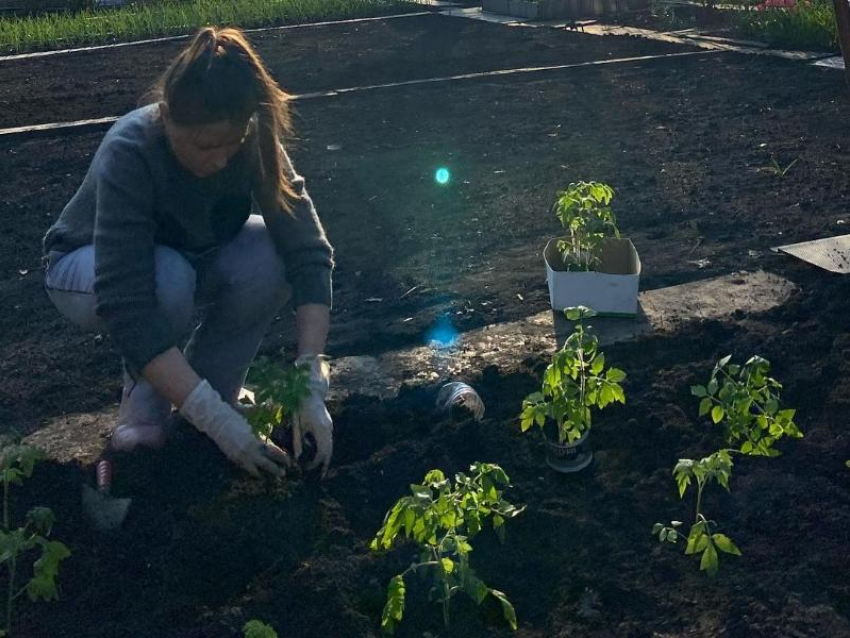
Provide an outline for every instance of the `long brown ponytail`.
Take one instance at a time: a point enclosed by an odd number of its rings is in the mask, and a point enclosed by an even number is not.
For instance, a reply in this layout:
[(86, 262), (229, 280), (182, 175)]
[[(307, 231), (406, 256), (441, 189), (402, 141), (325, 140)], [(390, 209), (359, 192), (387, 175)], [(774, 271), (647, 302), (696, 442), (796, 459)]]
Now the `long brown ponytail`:
[(297, 198), (285, 168), (281, 144), (292, 132), (288, 94), (279, 87), (241, 31), (237, 29), (206, 27), (199, 31), (191, 43), (173, 61), (146, 97), (146, 101), (163, 101), (168, 104), (170, 118), (176, 125), (196, 125), (227, 121), (247, 123), (256, 114), (260, 172), (256, 195), (262, 206), (278, 205), (289, 212)]

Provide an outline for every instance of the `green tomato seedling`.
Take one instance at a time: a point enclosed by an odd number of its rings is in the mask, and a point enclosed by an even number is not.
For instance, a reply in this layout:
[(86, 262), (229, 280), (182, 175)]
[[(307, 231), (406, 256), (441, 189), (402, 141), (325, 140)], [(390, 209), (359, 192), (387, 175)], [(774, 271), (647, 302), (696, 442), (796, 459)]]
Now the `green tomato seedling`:
[[(42, 452), (32, 447), (19, 444), (4, 445), (0, 451), (0, 478), (3, 488), (3, 525), (0, 531), (0, 564), (5, 567), (7, 575), (5, 626), (0, 631), (0, 636), (11, 635), (15, 601), (25, 593), (33, 601), (41, 600), (50, 601), (58, 599), (57, 579), (60, 563), (70, 555), (68, 548), (61, 542), (48, 540), (55, 520), (53, 512), (45, 507), (35, 507), (28, 512), (24, 523), (16, 528), (11, 521), (11, 486), (21, 485), (24, 479), (31, 477), (36, 464), (42, 457)], [(33, 552), (37, 552), (38, 557), (32, 564), (32, 575), (24, 585), (19, 587), (17, 581), (22, 560)]]
[(556, 423), (559, 443), (570, 443), (580, 438), (592, 426), (592, 410), (603, 409), (612, 403), (625, 403), (625, 395), (621, 383), (627, 376), (621, 369), (611, 367), (606, 370), (605, 355), (599, 351), (598, 338), (584, 326), (583, 321), (596, 316), (596, 312), (584, 306), (568, 308), (564, 311), (567, 319), (576, 322), (573, 332), (568, 336), (562, 349), (556, 353), (544, 373), (541, 390), (527, 396), (523, 402), (520, 423), (523, 433), (535, 425), (543, 429), (547, 419), (553, 419)]
[(253, 400), (248, 399), (246, 417), (254, 432), (259, 438), (269, 438), (276, 428), (285, 424), (290, 415), (296, 414), (302, 401), (310, 394), (309, 381), (309, 371), (301, 367), (282, 368), (264, 356), (251, 365), (250, 376), (250, 386), (254, 393)]
[(279, 638), (275, 630), (269, 625), (257, 620), (249, 620), (243, 627), (243, 634), (244, 638)]
[(743, 365), (731, 364), (731, 355), (722, 358), (713, 369), (708, 384), (692, 386), (691, 393), (700, 399), (699, 416), (709, 415), (714, 424), (724, 426), (726, 444), (740, 446), (736, 448), (725, 448), (699, 460), (680, 459), (673, 471), (681, 499), (695, 481), (697, 490), (695, 520), (686, 538), (680, 528), (683, 522), (672, 520), (670, 527), (656, 522), (651, 532), (663, 542), (677, 543), (679, 539), (687, 538), (685, 555), (701, 555), (700, 568), (712, 577), (718, 572), (720, 554), (742, 555), (740, 551), (728, 536), (715, 531), (718, 524), (705, 515), (703, 509), (703, 495), (705, 487), (715, 482), (728, 492), (733, 465), (732, 455), (776, 457), (781, 453), (772, 446), (783, 436), (798, 438), (803, 436), (793, 420), (796, 411), (791, 409), (781, 410), (779, 392), (783, 386), (769, 375), (770, 363), (762, 357), (753, 356)]
[(712, 371), (709, 382), (704, 386), (700, 385), (692, 386), (691, 393), (700, 399), (699, 416), (709, 415), (713, 423), (724, 425), (727, 444), (740, 445), (739, 450), (742, 454), (774, 457), (781, 453), (772, 447), (783, 435), (801, 439), (803, 435), (794, 422), (795, 409), (780, 409), (780, 392), (782, 385), (770, 375), (770, 362), (759, 356), (753, 356), (743, 366), (731, 363), (730, 355), (719, 360)]
[(560, 240), (557, 245), (568, 270), (587, 271), (594, 270), (599, 263), (602, 243), (606, 237), (620, 237), (616, 219), (610, 205), (614, 195), (613, 189), (605, 183), (581, 181), (569, 184), (565, 190), (559, 193), (554, 208), (555, 214), (569, 235), (568, 239)]
[[(714, 531), (717, 525), (715, 521), (708, 519), (703, 512), (703, 493), (706, 486), (715, 482), (728, 491), (733, 462), (728, 450), (721, 450), (697, 461), (690, 459), (680, 459), (673, 471), (678, 486), (680, 498), (683, 498), (689, 486), (695, 481), (697, 487), (696, 510), (695, 521), (688, 532), (685, 555), (701, 555), (700, 569), (713, 576), (718, 572), (720, 553), (741, 555), (740, 551), (728, 536)], [(658, 536), (661, 542), (677, 543), (684, 536), (680, 529), (682, 522), (673, 520), (670, 527), (657, 523), (653, 526), (652, 533)]]
[(517, 626), (515, 610), (505, 594), (484, 584), (475, 574), (469, 564), (469, 555), (472, 550), (471, 539), (478, 534), (489, 519), (500, 540), (504, 540), (504, 523), (522, 512), (526, 508), (513, 505), (502, 497), (502, 488), (509, 486), (509, 478), (499, 465), (480, 463), (472, 464), (469, 476), (463, 473), (456, 474), (453, 485), (439, 469), (427, 473), (422, 484), (410, 486), (412, 495), (400, 498), (385, 516), (384, 523), (369, 547), (375, 551), (390, 549), (404, 538), (413, 539), (421, 547), (420, 560), (392, 578), (387, 589), (387, 599), (382, 616), (381, 626), (384, 633), (392, 634), (403, 617), (405, 607), (406, 575), (424, 569), (432, 573), (436, 598), (442, 604), (444, 625), (449, 627), (450, 599), (459, 592), (465, 592), (479, 605), (491, 595), (501, 604), (504, 617), (514, 630)]

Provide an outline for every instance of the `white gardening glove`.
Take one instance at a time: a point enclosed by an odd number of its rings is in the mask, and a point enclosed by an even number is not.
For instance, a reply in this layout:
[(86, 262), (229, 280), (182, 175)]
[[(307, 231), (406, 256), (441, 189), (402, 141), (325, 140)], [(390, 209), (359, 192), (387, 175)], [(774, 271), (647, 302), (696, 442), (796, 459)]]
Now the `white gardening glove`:
[(283, 476), (285, 467), (289, 466), (289, 457), (285, 452), (268, 440), (261, 440), (254, 435), (247, 421), (212, 388), (206, 380), (202, 380), (187, 398), (180, 409), (180, 414), (196, 427), (200, 431), (207, 434), (230, 460), (255, 476), (259, 476), (261, 469), (276, 476)]
[(311, 393), (303, 400), (299, 409), (293, 420), (293, 443), (295, 459), (299, 458), (302, 452), (302, 439), (305, 434), (311, 433), (315, 439), (317, 448), (315, 458), (307, 469), (310, 470), (322, 464), (322, 478), (327, 474), (333, 451), (333, 422), (324, 402), (329, 389), (329, 367), (326, 358), (321, 355), (301, 355), (295, 362), (296, 366), (306, 368), (309, 372), (308, 385)]

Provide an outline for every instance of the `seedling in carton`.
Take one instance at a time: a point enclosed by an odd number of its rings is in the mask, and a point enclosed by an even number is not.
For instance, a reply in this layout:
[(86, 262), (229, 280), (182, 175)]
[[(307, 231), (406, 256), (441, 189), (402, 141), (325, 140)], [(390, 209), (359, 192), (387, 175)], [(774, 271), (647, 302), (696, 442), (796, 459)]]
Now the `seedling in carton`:
[(404, 615), (407, 574), (425, 569), (433, 575), (432, 595), (442, 604), (445, 627), (450, 625), (450, 599), (459, 592), (465, 592), (479, 605), (491, 595), (501, 604), (504, 617), (513, 629), (517, 627), (515, 610), (505, 594), (484, 584), (475, 574), (469, 564), (469, 555), (473, 548), (469, 541), (481, 531), (488, 518), (501, 541), (504, 537), (504, 523), (526, 509), (513, 505), (502, 497), (502, 488), (509, 486), (509, 478), (499, 465), (480, 463), (472, 464), (469, 475), (457, 473), (453, 483), (438, 469), (427, 472), (422, 485), (410, 485), (412, 495), (400, 498), (385, 516), (384, 522), (370, 546), (374, 551), (390, 549), (404, 538), (412, 539), (421, 547), (420, 559), (390, 581), (381, 623), (383, 633), (392, 634)]
[(558, 246), (568, 270), (589, 271), (595, 269), (599, 263), (602, 243), (606, 237), (620, 237), (615, 216), (610, 205), (615, 191), (605, 183), (580, 181), (569, 185), (564, 191), (560, 192), (554, 207), (554, 211), (565, 230), (569, 233), (568, 239), (559, 240)]

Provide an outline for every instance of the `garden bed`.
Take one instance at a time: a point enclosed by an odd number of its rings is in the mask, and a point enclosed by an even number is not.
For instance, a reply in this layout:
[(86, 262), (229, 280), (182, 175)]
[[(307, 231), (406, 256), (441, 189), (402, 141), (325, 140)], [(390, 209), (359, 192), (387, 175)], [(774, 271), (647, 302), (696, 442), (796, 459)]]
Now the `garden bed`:
[[(116, 537), (99, 537), (86, 528), (78, 505), (82, 470), (73, 463), (45, 463), (20, 494), (19, 508), (37, 502), (57, 511), (55, 535), (74, 551), (63, 565), (59, 603), (20, 604), (19, 638), (87, 637), (232, 638), (249, 617), (271, 622), (283, 637), (376, 637), (386, 582), (415, 557), (409, 547), (378, 558), (366, 549), (388, 506), (433, 467), (456, 472), (476, 460), (501, 463), (514, 481), (508, 497), (529, 509), (508, 525), (504, 547), (482, 532), (471, 560), (488, 583), (506, 592), (517, 608), (520, 638), (631, 636), (850, 636), (847, 537), (850, 510), (847, 427), (850, 298), (847, 281), (769, 252), (770, 246), (845, 232), (850, 137), (844, 85), (834, 72), (785, 61), (723, 53), (500, 78), (389, 89), (298, 103), (299, 140), (294, 154), (338, 253), (331, 355), (372, 354), (419, 342), (441, 316), (462, 330), (539, 313), (549, 305), (541, 249), (558, 225), (549, 211), (557, 190), (577, 179), (599, 179), (615, 186), (620, 225), (641, 252), (643, 288), (655, 288), (758, 267), (780, 274), (801, 288), (785, 306), (769, 312), (693, 323), (672, 336), (650, 336), (604, 348), (607, 360), (626, 371), (627, 406), (607, 409), (594, 425), (594, 466), (579, 476), (564, 479), (543, 468), (539, 437), (518, 432), (517, 414), (547, 360), (539, 353), (516, 352), (514, 364), (469, 373), (488, 409), (484, 421), (433, 415), (427, 392), (410, 389), (385, 402), (356, 395), (332, 407), (337, 435), (334, 469), (326, 483), (307, 476), (283, 484), (258, 483), (235, 472), (206, 441), (186, 428), (165, 451), (118, 459), (116, 494), (135, 498), (125, 529)], [(39, 281), (40, 238), (81, 180), (101, 134), (0, 141), (0, 169), (6, 177), (0, 208), (0, 293), (5, 303), (0, 330), (0, 424), (26, 434), (52, 421), (109, 410), (118, 398), (120, 369), (112, 342), (75, 331), (49, 304)], [(685, 50), (669, 45), (433, 17), (392, 23), (361, 25), (336, 41), (306, 32), (262, 53), (283, 80), (289, 67), (301, 90), (492, 69)], [(679, 457), (716, 450), (718, 431), (698, 415), (689, 384), (704, 383), (718, 355), (768, 357), (807, 438), (786, 443), (777, 460), (743, 459), (736, 464), (731, 494), (711, 494), (706, 505), (745, 554), (725, 560), (718, 580), (707, 581), (695, 560), (651, 538), (652, 523), (687, 517), (693, 502), (680, 503), (670, 471)], [(129, 81), (123, 94), (108, 90), (109, 62), (144, 71), (174, 48), (124, 50), (98, 67), (70, 57), (1, 68), (4, 90), (45, 95), (63, 85), (63, 99), (35, 104), (8, 125), (115, 114), (128, 107), (149, 78)], [(412, 578), (408, 609), (399, 636), (445, 635), (438, 607), (426, 603), (423, 584)], [(458, 606), (452, 637), (510, 636), (497, 609)], [(284, 311), (262, 346), (267, 355), (292, 342), (291, 317)], [(311, 50), (324, 61), (321, 71), (297, 75), (285, 60)], [(783, 166), (800, 157), (784, 178), (766, 171), (772, 154)], [(438, 166), (449, 166), (453, 179), (443, 188), (432, 179)], [(421, 42), (408, 59), (398, 46)], [(588, 610), (586, 587), (599, 596)]]
[(782, 7), (778, 4), (785, 1), (794, 6), (795, 0), (767, 0), (757, 8), (750, 11), (728, 7), (718, 8), (673, 2), (667, 3), (659, 2), (648, 11), (636, 13), (614, 15), (609, 22), (666, 32), (694, 29), (701, 34), (753, 41), (779, 49), (811, 51), (840, 52), (836, 22), (832, 3), (827, 0), (805, 0), (797, 6)]
[(500, 14), (513, 16), (525, 20), (549, 20), (561, 18), (573, 19), (616, 14), (648, 7), (648, 0), (483, 0), (482, 7), (484, 11)]
[(0, 53), (13, 53), (58, 49), (68, 47), (133, 41), (158, 37), (187, 35), (207, 24), (239, 25), (245, 28), (253, 28), (356, 18), (417, 10), (416, 5), (395, 0), (303, 0), (296, 2), (285, 0), (235, 0), (225, 4), (206, 0), (168, 0), (150, 3), (142, 2), (104, 9), (82, 8), (86, 3), (82, 0), (76, 10), (54, 12), (29, 16), (0, 16)]

